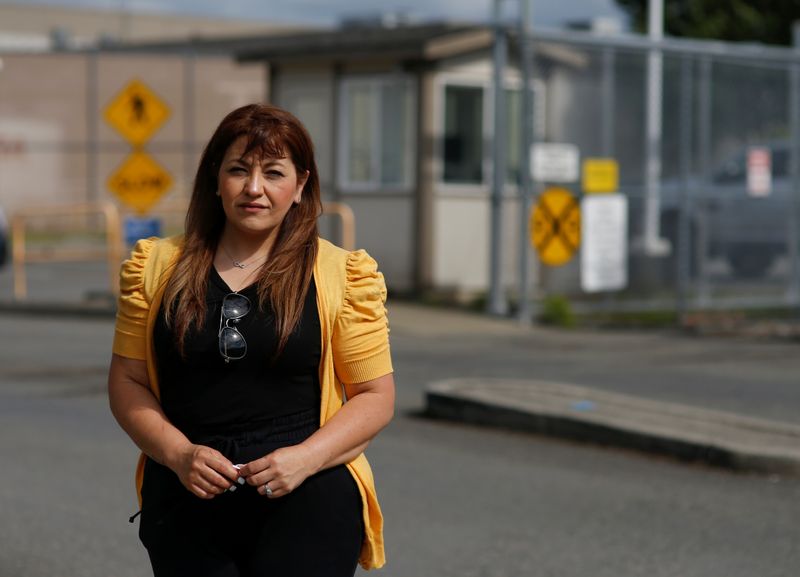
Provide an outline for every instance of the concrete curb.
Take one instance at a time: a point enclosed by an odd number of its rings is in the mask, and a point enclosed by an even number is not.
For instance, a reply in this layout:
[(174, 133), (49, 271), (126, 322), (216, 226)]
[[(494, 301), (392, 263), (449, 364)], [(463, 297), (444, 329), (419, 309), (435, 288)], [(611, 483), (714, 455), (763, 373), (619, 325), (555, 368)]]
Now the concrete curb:
[(433, 383), (426, 390), (426, 414), (432, 417), (529, 432), (580, 441), (644, 451), (736, 470), (800, 476), (800, 426), (677, 404), (650, 400), (571, 385), (529, 380), (471, 379), (452, 379)]

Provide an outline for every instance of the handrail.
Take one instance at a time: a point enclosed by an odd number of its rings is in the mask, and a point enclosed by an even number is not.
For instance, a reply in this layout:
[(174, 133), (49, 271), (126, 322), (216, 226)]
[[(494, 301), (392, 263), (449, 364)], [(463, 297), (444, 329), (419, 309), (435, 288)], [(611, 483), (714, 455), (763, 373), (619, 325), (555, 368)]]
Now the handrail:
[[(11, 220), (12, 256), (14, 283), (14, 296), (17, 301), (27, 298), (27, 281), (25, 267), (26, 262), (56, 262), (93, 260), (105, 258), (109, 266), (109, 285), (113, 294), (118, 294), (118, 267), (122, 259), (123, 245), (119, 212), (116, 206), (110, 202), (99, 202), (68, 205), (46, 205), (35, 207), (28, 207), (15, 213)], [(71, 216), (82, 216), (100, 214), (104, 216), (106, 240), (104, 249), (56, 249), (32, 251), (26, 245), (26, 228), (28, 221), (35, 219)]]
[(331, 214), (339, 216), (342, 222), (342, 232), (341, 247), (347, 250), (354, 250), (356, 245), (355, 236), (355, 219), (354, 214), (349, 205), (339, 202), (323, 202), (323, 214)]
[[(107, 259), (109, 267), (109, 284), (112, 294), (118, 294), (118, 271), (124, 250), (120, 212), (117, 206), (110, 202), (99, 202), (68, 205), (47, 205), (27, 208), (16, 212), (11, 219), (12, 255), (14, 283), (14, 296), (17, 301), (27, 298), (27, 281), (25, 264), (32, 262), (57, 262)], [(104, 218), (106, 238), (105, 247), (101, 249), (64, 249), (30, 250), (26, 244), (26, 229), (28, 221), (34, 219), (86, 215), (102, 214)], [(347, 250), (355, 250), (355, 219), (353, 211), (348, 205), (338, 202), (324, 202), (323, 213), (338, 216), (341, 220), (341, 247)], [(178, 201), (167, 206), (160, 207), (152, 212), (180, 212), (185, 210)]]
[[(323, 214), (327, 214), (337, 216), (341, 219), (341, 247), (347, 250), (354, 250), (356, 245), (355, 230), (355, 218), (354, 213), (349, 205), (339, 202), (323, 202), (322, 205)], [(185, 213), (188, 207), (188, 200), (173, 200), (158, 204), (152, 211), (153, 216), (158, 216), (165, 213)]]

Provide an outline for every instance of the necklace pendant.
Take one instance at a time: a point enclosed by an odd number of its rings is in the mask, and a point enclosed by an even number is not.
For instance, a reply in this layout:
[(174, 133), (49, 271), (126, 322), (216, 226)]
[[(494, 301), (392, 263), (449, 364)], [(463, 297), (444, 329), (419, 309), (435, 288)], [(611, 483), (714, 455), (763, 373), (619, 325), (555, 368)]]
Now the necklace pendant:
[(238, 268), (241, 269), (245, 269), (247, 265), (246, 265), (239, 261), (233, 260), (232, 261), (233, 265)]

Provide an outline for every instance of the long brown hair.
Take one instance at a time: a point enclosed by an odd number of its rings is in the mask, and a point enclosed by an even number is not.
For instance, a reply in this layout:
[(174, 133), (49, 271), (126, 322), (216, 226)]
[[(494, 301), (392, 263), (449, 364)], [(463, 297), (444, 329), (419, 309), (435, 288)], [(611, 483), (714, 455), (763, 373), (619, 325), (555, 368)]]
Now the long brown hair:
[(281, 224), (268, 260), (261, 268), (257, 280), (260, 309), (268, 299), (275, 317), (278, 340), (275, 356), (279, 355), (299, 321), (312, 274), (318, 246), (317, 219), (321, 212), (320, 188), (312, 140), (300, 121), (290, 113), (274, 106), (262, 104), (251, 104), (234, 110), (223, 119), (206, 146), (200, 161), (185, 222), (185, 240), (182, 252), (166, 287), (164, 298), (164, 307), (167, 325), (172, 327), (177, 337), (178, 350), (183, 351), (187, 332), (193, 328), (200, 331), (206, 316), (206, 297), (208, 277), (225, 223), (225, 213), (216, 192), (218, 188), (218, 171), (226, 151), (240, 136), (248, 139), (243, 156), (253, 153), (266, 157), (291, 159), (299, 176), (309, 172), (299, 203), (292, 205)]

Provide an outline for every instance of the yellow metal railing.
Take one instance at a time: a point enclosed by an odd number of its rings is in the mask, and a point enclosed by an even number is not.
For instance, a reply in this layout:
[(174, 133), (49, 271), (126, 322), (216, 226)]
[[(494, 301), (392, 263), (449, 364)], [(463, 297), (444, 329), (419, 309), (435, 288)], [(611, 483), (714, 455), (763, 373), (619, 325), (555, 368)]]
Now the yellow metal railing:
[[(15, 213), (11, 221), (12, 255), (15, 299), (20, 300), (27, 298), (26, 263), (68, 262), (100, 260), (105, 259), (108, 263), (110, 289), (116, 295), (118, 291), (118, 271), (124, 250), (119, 212), (116, 206), (110, 202), (97, 202), (62, 206), (50, 205), (26, 208)], [(100, 215), (104, 216), (105, 244), (103, 248), (82, 247), (78, 248), (28, 248), (26, 240), (26, 231), (31, 220), (54, 219), (62, 219), (69, 216), (91, 216)]]
[(338, 216), (341, 220), (341, 247), (347, 250), (355, 250), (355, 218), (352, 209), (347, 204), (336, 202), (325, 202), (323, 205), (323, 214), (329, 214)]
[[(341, 236), (340, 243), (341, 247), (347, 250), (354, 250), (356, 242), (355, 239), (355, 219), (354, 214), (349, 205), (338, 202), (324, 202), (322, 206), (323, 211), (323, 215), (330, 215), (338, 217), (341, 221)], [(153, 216), (161, 216), (166, 214), (185, 213), (188, 207), (188, 200), (173, 200), (165, 202), (159, 204), (153, 212)]]
[[(110, 202), (98, 202), (59, 206), (52, 205), (26, 208), (15, 213), (11, 220), (12, 254), (15, 300), (24, 300), (27, 296), (27, 279), (25, 265), (31, 263), (66, 262), (106, 260), (108, 264), (109, 286), (112, 293), (118, 294), (118, 275), (125, 248), (123, 239), (120, 212), (117, 206)], [(90, 216), (101, 214), (104, 218), (105, 244), (104, 248), (58, 248), (52, 247), (31, 249), (27, 246), (26, 233), (30, 220), (36, 220), (62, 218), (69, 216)], [(337, 202), (325, 202), (322, 213), (339, 217), (341, 221), (341, 246), (347, 250), (355, 250), (355, 220), (353, 211), (348, 205)], [(174, 201), (159, 206), (154, 212), (157, 216), (167, 213), (185, 213), (188, 203), (184, 201)]]

